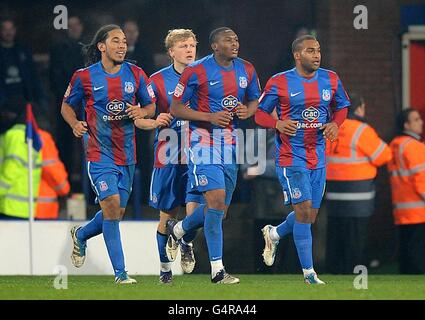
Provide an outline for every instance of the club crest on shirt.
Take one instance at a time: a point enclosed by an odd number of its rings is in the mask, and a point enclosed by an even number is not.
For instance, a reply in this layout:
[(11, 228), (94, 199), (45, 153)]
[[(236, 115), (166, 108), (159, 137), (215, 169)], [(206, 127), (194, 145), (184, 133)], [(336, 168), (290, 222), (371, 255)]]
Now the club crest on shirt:
[(108, 190), (108, 186), (106, 182), (104, 181), (100, 181), (99, 183), (99, 187), (101, 191), (105, 191)]
[(179, 83), (178, 83), (174, 91), (174, 95), (177, 99), (178, 98), (181, 96), (182, 96), (185, 86), (183, 84)]
[(322, 99), (325, 101), (330, 101), (331, 97), (331, 93), (330, 90), (326, 89), (323, 89), (322, 92)]
[(247, 82), (247, 78), (245, 77), (239, 77), (239, 84), (240, 88), (246, 88), (248, 84)]
[(208, 180), (206, 176), (204, 175), (198, 175), (199, 185), (202, 186), (206, 186), (208, 184)]
[(152, 201), (153, 203), (157, 203), (158, 201), (157, 195), (158, 194), (154, 193), (152, 195)]
[(151, 84), (148, 84), (147, 86), (147, 90), (149, 95), (153, 100), (155, 98), (155, 94), (154, 92)]
[(106, 105), (106, 107), (107, 111), (115, 115), (116, 115), (123, 111), (125, 107), (125, 103), (119, 100), (115, 99), (111, 101)]
[(129, 94), (134, 92), (134, 86), (132, 82), (125, 82), (124, 86), (125, 85), (124, 91), (127, 93), (129, 93)]
[(293, 199), (297, 199), (301, 198), (302, 194), (300, 190), (298, 189), (300, 188), (294, 188), (292, 191), (292, 197)]
[(234, 97), (233, 95), (229, 95), (222, 99), (221, 104), (223, 108), (224, 109), (230, 112), (232, 112), (234, 108), (236, 108), (238, 104), (238, 98)]

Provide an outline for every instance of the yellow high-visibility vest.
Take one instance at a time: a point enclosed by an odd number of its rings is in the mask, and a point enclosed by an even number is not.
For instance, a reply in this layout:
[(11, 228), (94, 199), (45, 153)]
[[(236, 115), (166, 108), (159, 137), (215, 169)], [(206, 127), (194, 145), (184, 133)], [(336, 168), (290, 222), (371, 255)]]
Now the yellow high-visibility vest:
[[(28, 198), (29, 194), (28, 185), (28, 147), (25, 138), (25, 124), (17, 124), (4, 133), (0, 139), (0, 213), (13, 217), (22, 218), (29, 218), (29, 207)], [(33, 195), (35, 199), (38, 195), (39, 186), (41, 177), (41, 161), (42, 163), (41, 153), (33, 149)], [(36, 203), (34, 200), (34, 214), (36, 209)]]

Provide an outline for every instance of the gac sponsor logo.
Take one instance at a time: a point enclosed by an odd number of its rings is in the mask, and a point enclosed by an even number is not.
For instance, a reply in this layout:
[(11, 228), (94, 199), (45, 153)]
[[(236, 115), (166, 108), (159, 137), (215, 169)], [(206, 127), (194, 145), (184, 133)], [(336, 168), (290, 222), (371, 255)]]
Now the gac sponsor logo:
[(106, 105), (106, 110), (111, 113), (115, 115), (119, 114), (120, 113), (124, 110), (125, 106), (124, 102), (116, 99), (115, 99), (111, 101)]
[(323, 125), (323, 123), (302, 123), (298, 122), (297, 124), (297, 128), (300, 129), (314, 129), (321, 128)]
[(320, 115), (320, 113), (315, 107), (311, 106), (309, 108), (305, 109), (302, 113), (302, 118), (310, 122), (312, 122), (318, 119)]
[(230, 95), (222, 99), (221, 104), (223, 108), (230, 112), (232, 112), (234, 108), (236, 108), (238, 104), (238, 98), (237, 98), (232, 95)]
[(129, 119), (128, 115), (124, 114), (122, 115), (103, 115), (102, 118), (105, 121), (116, 121)]
[(183, 126), (188, 122), (184, 120), (177, 120), (176, 123), (177, 128), (178, 127)]

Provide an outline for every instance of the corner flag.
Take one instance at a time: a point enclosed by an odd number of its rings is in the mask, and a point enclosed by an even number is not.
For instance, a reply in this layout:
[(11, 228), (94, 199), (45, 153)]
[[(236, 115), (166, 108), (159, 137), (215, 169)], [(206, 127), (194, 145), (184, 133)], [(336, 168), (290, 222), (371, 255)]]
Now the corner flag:
[(29, 103), (27, 103), (26, 108), (26, 135), (25, 135), (27, 143), (31, 138), (33, 141), (33, 148), (37, 151), (41, 150), (42, 144), (42, 143), (40, 135), (38, 131), (38, 126), (34, 117), (32, 110), (32, 105)]

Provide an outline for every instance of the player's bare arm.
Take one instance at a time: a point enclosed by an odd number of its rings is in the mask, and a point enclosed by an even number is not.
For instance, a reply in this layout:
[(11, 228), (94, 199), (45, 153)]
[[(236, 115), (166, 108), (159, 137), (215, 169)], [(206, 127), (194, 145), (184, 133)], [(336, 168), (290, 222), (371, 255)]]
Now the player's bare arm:
[(287, 135), (291, 136), (295, 136), (296, 134), (298, 121), (290, 120), (291, 119), (287, 119), (283, 120), (278, 120), (276, 123), (276, 129), (280, 132)]
[(154, 116), (155, 112), (155, 105), (154, 103), (144, 106), (143, 108), (138, 105), (132, 105), (128, 103), (126, 103), (127, 107), (126, 111), (130, 118), (130, 119), (135, 120), (139, 119), (150, 118)]
[(72, 129), (74, 134), (77, 138), (81, 138), (88, 130), (86, 121), (82, 121), (78, 120), (75, 112), (73, 108), (68, 104), (64, 102), (63, 101), (61, 108), (61, 113), (64, 119), (69, 125)]
[(237, 107), (236, 108), (236, 114), (240, 120), (241, 119), (244, 120), (249, 118), (254, 115), (257, 109), (258, 105), (258, 100), (252, 100), (247, 103), (247, 105), (245, 105), (239, 102)]
[(337, 138), (338, 134), (338, 126), (336, 122), (332, 121), (333, 122), (327, 123), (320, 128), (320, 130), (323, 130), (323, 134), (325, 137), (326, 138), (332, 142), (333, 141)]
[(224, 110), (219, 112), (213, 113), (200, 112), (195, 110), (191, 109), (179, 101), (173, 100), (170, 110), (172, 115), (176, 117), (184, 120), (195, 121), (202, 121), (209, 122), (213, 124), (224, 128), (228, 125), (233, 118), (229, 111)]
[(155, 129), (159, 127), (169, 127), (173, 118), (170, 113), (160, 113), (156, 119), (138, 119), (134, 121), (135, 126), (140, 129), (147, 130), (151, 130)]

